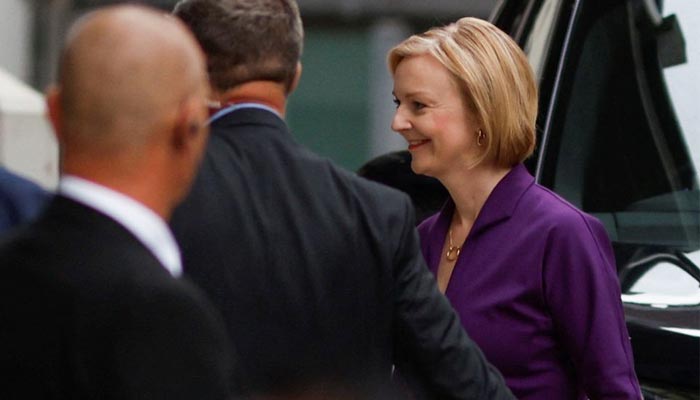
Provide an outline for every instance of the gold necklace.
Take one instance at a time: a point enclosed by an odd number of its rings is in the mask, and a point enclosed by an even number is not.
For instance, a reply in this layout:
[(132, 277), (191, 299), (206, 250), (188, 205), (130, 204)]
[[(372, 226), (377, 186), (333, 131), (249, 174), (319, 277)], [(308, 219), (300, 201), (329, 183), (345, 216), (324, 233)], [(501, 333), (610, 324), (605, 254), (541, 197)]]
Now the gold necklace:
[(450, 228), (448, 232), (449, 242), (449, 247), (445, 255), (447, 260), (447, 261), (452, 262), (454, 261), (458, 258), (461, 251), (461, 245), (460, 247), (456, 246), (454, 246), (452, 236), (452, 229)]

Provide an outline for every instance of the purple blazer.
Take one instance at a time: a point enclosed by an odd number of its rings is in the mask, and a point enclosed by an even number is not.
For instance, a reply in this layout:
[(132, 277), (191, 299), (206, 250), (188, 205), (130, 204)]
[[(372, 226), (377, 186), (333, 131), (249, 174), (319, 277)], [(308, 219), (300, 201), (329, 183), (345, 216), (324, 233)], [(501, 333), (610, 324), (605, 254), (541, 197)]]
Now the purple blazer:
[[(517, 165), (499, 182), (485, 203), (463, 246), (446, 291), (446, 295), (458, 313), (464, 327), (492, 363), (503, 373), (509, 387), (518, 399), (629, 399), (640, 399), (641, 395), (633, 364), (632, 352), (624, 319), (613, 253), (607, 234), (599, 221), (577, 209), (552, 192), (538, 185), (523, 165)], [(423, 253), (432, 272), (436, 274), (454, 205), (450, 199), (442, 210), (419, 225)]]

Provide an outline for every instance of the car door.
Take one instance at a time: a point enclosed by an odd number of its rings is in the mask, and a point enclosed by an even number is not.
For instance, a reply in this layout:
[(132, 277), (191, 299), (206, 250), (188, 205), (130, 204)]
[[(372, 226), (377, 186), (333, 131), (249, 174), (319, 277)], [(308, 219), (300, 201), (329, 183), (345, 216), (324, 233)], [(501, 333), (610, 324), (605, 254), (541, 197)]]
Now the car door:
[(583, 210), (597, 217), (604, 223), (614, 246), (626, 317), (634, 351), (636, 369), (646, 398), (699, 398), (700, 368), (700, 196), (697, 169), (693, 157), (697, 157), (698, 124), (682, 124), (675, 110), (694, 96), (676, 98), (668, 79), (672, 70), (693, 65), (700, 80), (700, 60), (687, 58), (686, 45), (694, 39), (684, 38), (679, 14), (665, 14), (661, 0), (533, 0), (500, 2), (492, 18), (495, 24), (511, 34), (526, 51), (540, 83), (540, 112), (538, 116), (538, 148), (527, 164), (540, 184), (552, 189)]

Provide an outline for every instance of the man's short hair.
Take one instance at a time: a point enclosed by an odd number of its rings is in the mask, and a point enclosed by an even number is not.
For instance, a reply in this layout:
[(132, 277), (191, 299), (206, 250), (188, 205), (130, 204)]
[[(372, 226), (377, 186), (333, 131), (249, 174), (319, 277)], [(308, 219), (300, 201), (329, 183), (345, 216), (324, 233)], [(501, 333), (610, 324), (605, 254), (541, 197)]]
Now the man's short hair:
[(175, 6), (174, 14), (188, 25), (200, 43), (207, 57), (207, 66), (212, 86), (218, 91), (224, 91), (249, 81), (266, 80), (284, 83), (289, 90), (294, 80), (297, 66), (301, 56), (303, 43), (303, 29), (298, 6), (294, 0), (182, 0)]

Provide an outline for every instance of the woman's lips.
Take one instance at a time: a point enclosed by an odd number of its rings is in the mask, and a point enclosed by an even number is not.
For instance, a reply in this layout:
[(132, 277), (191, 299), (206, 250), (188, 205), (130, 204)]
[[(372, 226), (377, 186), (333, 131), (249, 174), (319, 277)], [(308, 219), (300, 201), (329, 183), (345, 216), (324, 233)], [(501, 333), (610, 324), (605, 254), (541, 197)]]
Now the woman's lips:
[(414, 150), (419, 147), (430, 141), (429, 139), (426, 139), (422, 140), (412, 140), (408, 142), (409, 146), (408, 145), (408, 150)]

